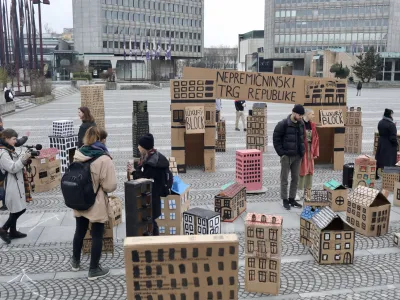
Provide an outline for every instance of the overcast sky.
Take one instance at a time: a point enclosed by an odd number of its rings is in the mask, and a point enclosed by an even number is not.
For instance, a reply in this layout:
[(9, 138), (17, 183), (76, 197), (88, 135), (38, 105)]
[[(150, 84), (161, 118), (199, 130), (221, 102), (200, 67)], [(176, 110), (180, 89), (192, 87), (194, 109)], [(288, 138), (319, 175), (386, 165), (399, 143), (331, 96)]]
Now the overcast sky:
[[(264, 30), (264, 4), (265, 0), (205, 0), (205, 47), (223, 45), (234, 46), (238, 44), (238, 34), (247, 32), (253, 30)], [(51, 6), (43, 5), (42, 14), (43, 27), (47, 22), (51, 28), (58, 32), (62, 32), (63, 28), (73, 28), (72, 9), (72, 0), (50, 0)]]

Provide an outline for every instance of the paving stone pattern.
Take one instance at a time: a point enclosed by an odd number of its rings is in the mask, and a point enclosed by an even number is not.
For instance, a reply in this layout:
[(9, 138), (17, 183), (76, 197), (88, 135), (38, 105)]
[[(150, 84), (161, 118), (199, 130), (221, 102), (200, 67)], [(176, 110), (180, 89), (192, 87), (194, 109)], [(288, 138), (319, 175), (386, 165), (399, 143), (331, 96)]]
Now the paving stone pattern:
[[(281, 288), (279, 297), (249, 293), (244, 290), (244, 215), (232, 224), (223, 224), (223, 232), (237, 232), (240, 242), (239, 299), (306, 299), (310, 300), (363, 299), (400, 299), (400, 250), (394, 249), (391, 232), (400, 232), (400, 208), (392, 208), (389, 234), (379, 237), (366, 237), (356, 234), (356, 253), (354, 265), (321, 266), (315, 263), (308, 250), (299, 243), (299, 210), (284, 211), (281, 206), (279, 181), (280, 165), (279, 160), (272, 146), (272, 135), (275, 124), (290, 113), (291, 105), (268, 104), (268, 130), (269, 144), (263, 160), (264, 171), (263, 184), (268, 188), (267, 194), (248, 196), (248, 211), (282, 214), (284, 218), (281, 282)], [(23, 222), (29, 222), (21, 229), (30, 235), (26, 241), (21, 240), (8, 246), (0, 242), (0, 299), (126, 299), (123, 253), (124, 223), (118, 227), (114, 255), (103, 255), (102, 264), (113, 269), (112, 276), (90, 283), (86, 277), (89, 264), (89, 256), (82, 256), (82, 272), (70, 273), (69, 261), (72, 250), (73, 221), (69, 215), (70, 211), (64, 204), (60, 188), (45, 193), (34, 194), (34, 200), (28, 207)], [(132, 157), (131, 124), (132, 100), (147, 100), (150, 117), (150, 126), (156, 140), (156, 148), (170, 157), (170, 128), (169, 89), (150, 91), (105, 91), (106, 126), (109, 133), (107, 144), (115, 162), (119, 182), (116, 194), (123, 200), (124, 187), (123, 183), (126, 179), (126, 161)], [(234, 130), (235, 112), (233, 102), (223, 101), (223, 116), (226, 120), (227, 132), (227, 148), (225, 153), (217, 153), (217, 172), (207, 174), (198, 168), (190, 168), (187, 174), (181, 174), (182, 179), (191, 186), (191, 207), (200, 206), (212, 209), (215, 195), (221, 186), (235, 179), (235, 151), (245, 148), (245, 134)], [(4, 118), (5, 124), (21, 133), (32, 131), (29, 144), (40, 143), (47, 147), (52, 128), (52, 121), (67, 119), (73, 120), (76, 132), (80, 124), (76, 113), (80, 103), (80, 93), (64, 95), (51, 103), (35, 107)], [(355, 91), (350, 89), (348, 106), (363, 106), (363, 153), (372, 154), (373, 134), (385, 107), (395, 108), (398, 103), (398, 90), (366, 90), (362, 97), (354, 97)], [(321, 189), (323, 183), (331, 179), (342, 180), (342, 173), (332, 170), (331, 166), (317, 166), (313, 187)], [(64, 216), (56, 225), (46, 225), (45, 214), (50, 215), (55, 214)], [(345, 162), (352, 162), (357, 155), (346, 153)], [(0, 212), (0, 220), (7, 218), (7, 212)], [(32, 238), (35, 227), (40, 233), (36, 238)]]

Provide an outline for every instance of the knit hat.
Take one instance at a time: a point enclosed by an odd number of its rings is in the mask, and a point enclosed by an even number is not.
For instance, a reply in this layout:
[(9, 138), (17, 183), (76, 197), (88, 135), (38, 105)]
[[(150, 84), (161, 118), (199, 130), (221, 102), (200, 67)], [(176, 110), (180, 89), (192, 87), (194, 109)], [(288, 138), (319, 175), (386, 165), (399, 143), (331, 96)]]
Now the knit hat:
[(296, 113), (300, 115), (304, 115), (305, 114), (305, 110), (303, 106), (304, 105), (299, 104), (296, 104), (293, 109), (292, 112)]
[(154, 138), (152, 134), (148, 133), (149, 134), (146, 134), (139, 139), (139, 145), (146, 150), (150, 150), (154, 148)]
[(391, 118), (392, 113), (393, 115), (393, 110), (389, 109), (386, 108), (384, 112), (384, 117)]

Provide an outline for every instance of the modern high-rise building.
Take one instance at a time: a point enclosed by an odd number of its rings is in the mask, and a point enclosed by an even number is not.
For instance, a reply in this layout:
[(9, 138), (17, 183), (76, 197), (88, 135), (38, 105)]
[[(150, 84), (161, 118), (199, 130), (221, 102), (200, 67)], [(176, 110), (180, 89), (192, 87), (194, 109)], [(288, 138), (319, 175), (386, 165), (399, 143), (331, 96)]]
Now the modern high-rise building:
[[(398, 53), (400, 58), (400, 10), (400, 1), (396, 0), (309, 0), (265, 0), (265, 30), (264, 59), (289, 60), (293, 62), (294, 70), (303, 68), (305, 53), (312, 51), (332, 50), (338, 52), (353, 54), (367, 51), (372, 46), (385, 57), (394, 58), (392, 53)], [(388, 62), (388, 69), (397, 68), (400, 72), (400, 64), (393, 61)]]
[[(164, 60), (170, 47), (172, 60), (187, 58), (199, 58), (203, 57), (204, 33), (204, 0), (104, 0), (73, 0), (73, 17), (75, 50), (84, 58), (85, 63), (94, 69), (98, 73), (110, 67), (117, 68), (117, 78), (147, 78), (148, 62), (155, 60)], [(167, 76), (171, 75), (170, 69), (166, 67), (172, 63), (163, 62), (159, 64), (161, 72)], [(150, 56), (150, 60), (146, 60), (146, 53)]]

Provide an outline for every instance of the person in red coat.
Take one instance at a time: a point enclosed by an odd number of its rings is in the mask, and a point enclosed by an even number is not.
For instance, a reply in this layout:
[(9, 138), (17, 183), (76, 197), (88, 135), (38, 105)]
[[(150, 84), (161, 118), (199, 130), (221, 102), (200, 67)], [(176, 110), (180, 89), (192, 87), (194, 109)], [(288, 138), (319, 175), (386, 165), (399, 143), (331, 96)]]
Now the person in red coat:
[(311, 196), (311, 192), (314, 170), (314, 161), (319, 155), (319, 137), (317, 132), (316, 125), (313, 121), (314, 117), (314, 113), (312, 110), (306, 109), (305, 114), (303, 117), (305, 133), (304, 135), (305, 153), (302, 160), (300, 170), (300, 176), (298, 188), (299, 191), (304, 190), (303, 200), (305, 198), (309, 199)]

